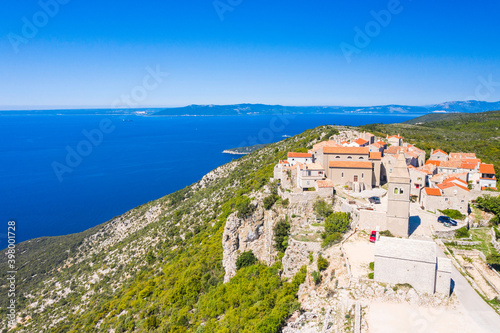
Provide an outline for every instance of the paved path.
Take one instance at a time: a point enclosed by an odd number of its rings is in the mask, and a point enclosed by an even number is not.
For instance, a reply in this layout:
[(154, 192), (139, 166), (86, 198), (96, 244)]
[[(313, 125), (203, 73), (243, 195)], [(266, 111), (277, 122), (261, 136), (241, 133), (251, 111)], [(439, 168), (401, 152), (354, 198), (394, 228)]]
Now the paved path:
[[(454, 287), (454, 291), (463, 307), (474, 321), (481, 327), (488, 332), (500, 332), (500, 317), (477, 293), (457, 269), (452, 264), (452, 278), (455, 284)], [(438, 245), (438, 255), (441, 257), (446, 257)]]

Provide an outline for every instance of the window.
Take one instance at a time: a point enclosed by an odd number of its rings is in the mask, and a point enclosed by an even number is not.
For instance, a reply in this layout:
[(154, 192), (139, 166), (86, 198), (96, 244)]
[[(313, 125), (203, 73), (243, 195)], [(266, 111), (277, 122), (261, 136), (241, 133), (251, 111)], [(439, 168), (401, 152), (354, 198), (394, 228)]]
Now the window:
[(342, 179), (344, 177), (344, 173), (342, 171), (341, 175)]
[(358, 175), (354, 175), (354, 182), (358, 182)]
[(399, 189), (398, 188), (394, 188), (394, 194), (399, 194)]
[(336, 159), (340, 159), (340, 156), (336, 156)]
[(362, 173), (361, 176), (361, 178), (364, 178), (364, 173)]
[(403, 194), (404, 193), (403, 188), (401, 188), (399, 194)]
[(360, 160), (365, 159), (363, 157), (359, 157)]
[(352, 159), (352, 156), (348, 156), (347, 159)]
[(390, 172), (391, 174), (393, 170), (393, 169), (391, 167)]

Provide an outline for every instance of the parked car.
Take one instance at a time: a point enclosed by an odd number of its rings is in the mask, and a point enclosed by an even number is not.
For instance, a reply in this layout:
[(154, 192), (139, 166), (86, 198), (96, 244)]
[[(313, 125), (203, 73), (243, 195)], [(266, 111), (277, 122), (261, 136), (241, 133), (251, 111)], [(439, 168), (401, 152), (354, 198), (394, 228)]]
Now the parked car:
[(379, 204), (381, 203), (380, 198), (376, 196), (371, 196), (373, 197), (368, 198), (369, 202), (375, 204)]
[(452, 226), (457, 226), (457, 221), (450, 218), (451, 217), (445, 216), (439, 216), (437, 220), (440, 223), (448, 224)]
[(377, 239), (377, 233), (376, 231), (372, 231), (370, 237), (370, 242), (375, 243)]

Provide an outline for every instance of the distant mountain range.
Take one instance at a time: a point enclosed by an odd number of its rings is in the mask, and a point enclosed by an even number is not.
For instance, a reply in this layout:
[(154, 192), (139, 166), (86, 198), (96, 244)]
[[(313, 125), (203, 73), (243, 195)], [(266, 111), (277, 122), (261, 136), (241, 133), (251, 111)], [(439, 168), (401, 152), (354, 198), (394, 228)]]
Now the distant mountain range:
[(276, 114), (314, 114), (337, 113), (397, 113), (424, 114), (436, 112), (443, 113), (453, 113), (457, 112), (466, 113), (472, 113), (496, 110), (500, 110), (500, 102), (488, 102), (471, 100), (469, 101), (463, 101), (447, 102), (439, 104), (424, 106), (391, 105), (359, 107), (345, 106), (289, 106), (275, 105), (253, 104), (219, 105), (191, 105), (183, 107), (166, 108), (152, 114), (157, 116), (206, 115), (253, 115)]
[(500, 102), (489, 102), (471, 100), (467, 101), (457, 101), (425, 106), (391, 105), (358, 107), (354, 106), (289, 106), (257, 104), (213, 105), (191, 105), (183, 107), (163, 108), (97, 109), (75, 109), (0, 111), (0, 115), (27, 115), (31, 114), (60, 115), (87, 115), (91, 114), (128, 115), (165, 116), (225, 116), (248, 115), (293, 114), (317, 114), (340, 113), (358, 113), (362, 114), (367, 113), (390, 113), (413, 114), (419, 115), (431, 113), (475, 113), (496, 110), (500, 110)]

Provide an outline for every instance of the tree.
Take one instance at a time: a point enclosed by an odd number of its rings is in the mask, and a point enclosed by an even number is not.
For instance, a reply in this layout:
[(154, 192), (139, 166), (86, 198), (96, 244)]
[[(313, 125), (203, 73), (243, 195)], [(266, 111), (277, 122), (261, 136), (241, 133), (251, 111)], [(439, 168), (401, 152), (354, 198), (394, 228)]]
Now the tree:
[(254, 264), (258, 261), (257, 259), (251, 250), (249, 251), (244, 252), (237, 258), (236, 263), (237, 270), (241, 269), (241, 268), (250, 266)]
[(327, 260), (321, 254), (318, 258), (317, 263), (317, 267), (320, 272), (326, 270), (329, 264)]
[(284, 218), (286, 219), (281, 219), (281, 220), (277, 222), (273, 229), (274, 235), (274, 239), (275, 243), (274, 246), (276, 250), (280, 252), (284, 252), (286, 249), (288, 245), (288, 238), (290, 230), (290, 225), (288, 221), (288, 217)]
[(263, 202), (264, 206), (265, 209), (267, 210), (271, 209), (274, 204), (279, 198), (279, 196), (275, 194), (272, 194), (264, 198)]
[(238, 210), (237, 216), (240, 218), (246, 217), (253, 213), (254, 209), (255, 211), (255, 206), (251, 204), (251, 199), (245, 196), (236, 206), (237, 212)]
[(323, 232), (321, 236), (323, 239), (322, 246), (325, 247), (329, 246), (340, 240), (342, 238), (342, 234), (346, 232), (349, 228), (350, 223), (351, 219), (350, 213), (335, 212), (329, 215), (325, 222), (325, 232)]
[(146, 262), (150, 265), (155, 262), (156, 258), (153, 253), (151, 249), (147, 254), (146, 257)]
[(314, 203), (313, 208), (316, 214), (317, 215), (321, 217), (327, 218), (329, 215), (333, 213), (333, 210), (330, 205), (328, 205), (323, 199), (319, 199)]

